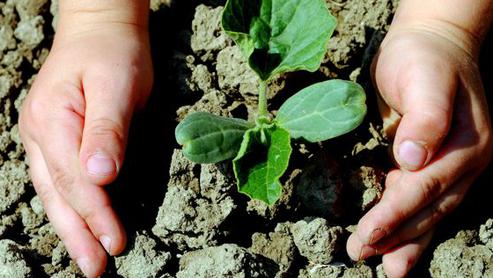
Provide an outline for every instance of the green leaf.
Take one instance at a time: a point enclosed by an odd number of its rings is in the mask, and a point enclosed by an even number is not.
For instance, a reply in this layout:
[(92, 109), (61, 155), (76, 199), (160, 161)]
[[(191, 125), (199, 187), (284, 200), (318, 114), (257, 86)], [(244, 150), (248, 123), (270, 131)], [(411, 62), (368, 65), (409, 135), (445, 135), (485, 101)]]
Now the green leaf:
[(290, 137), (288, 132), (277, 125), (271, 124), (250, 129), (245, 133), (242, 144), (237, 156), (233, 161), (233, 165), (239, 191), (251, 197), (249, 198), (260, 200), (270, 205), (274, 204), (280, 197), (282, 192), (282, 188), (279, 179), (287, 169), (291, 152)]
[(336, 18), (331, 15), (327, 8), (324, 0), (228, 0), (223, 13), (222, 21), (223, 29), (238, 45), (247, 59), (251, 67), (259, 76), (264, 81), (275, 75), (291, 71), (302, 70), (314, 71), (318, 69), (327, 49), (328, 41), (337, 24)]
[(287, 100), (281, 107), (278, 112), (276, 120), (279, 125), (288, 130), (292, 138), (303, 138), (308, 141), (313, 142), (318, 142), (330, 139), (339, 136), (348, 132), (360, 125), (363, 120), (366, 113), (366, 96), (362, 87), (358, 84), (353, 82), (341, 80), (330, 80), (312, 85), (302, 90)]
[(183, 153), (189, 159), (197, 163), (215, 163), (235, 157), (240, 147), (245, 131), (254, 125), (240, 119), (222, 117), (208, 113), (198, 112), (190, 115), (183, 120), (175, 129), (175, 136), (178, 143), (183, 146)]

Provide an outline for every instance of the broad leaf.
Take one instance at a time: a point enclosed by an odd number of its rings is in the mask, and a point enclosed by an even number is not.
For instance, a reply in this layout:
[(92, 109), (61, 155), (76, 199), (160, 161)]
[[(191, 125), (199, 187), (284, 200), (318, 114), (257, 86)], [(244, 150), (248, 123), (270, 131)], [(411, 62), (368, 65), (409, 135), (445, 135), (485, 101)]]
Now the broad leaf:
[(223, 13), (222, 24), (225, 31), (237, 43), (248, 60), (250, 66), (259, 76), (263, 80), (267, 80), (274, 75), (291, 71), (302, 70), (314, 71), (318, 69), (327, 49), (328, 41), (334, 30), (337, 23), (336, 18), (331, 15), (327, 8), (324, 0), (228, 0)]
[(217, 116), (209, 113), (199, 112), (190, 115), (183, 120), (175, 129), (175, 135), (177, 142), (183, 146), (183, 153), (189, 159), (197, 163), (215, 163), (235, 157), (241, 145), (242, 139), (245, 131), (252, 127), (253, 125), (244, 120)]
[(268, 125), (270, 126), (256, 127), (245, 132), (244, 138), (237, 156), (233, 161), (233, 165), (239, 191), (251, 197), (249, 198), (260, 200), (270, 205), (274, 204), (280, 197), (282, 192), (282, 188), (279, 179), (287, 169), (291, 152), (290, 137), (288, 132), (276, 125)]
[(276, 120), (280, 126), (288, 130), (292, 138), (303, 138), (308, 141), (313, 142), (318, 142), (330, 139), (339, 136), (352, 130), (361, 124), (366, 113), (366, 107), (365, 103), (366, 97), (364, 90), (359, 84), (353, 82), (341, 80), (331, 80), (323, 82), (317, 83), (302, 90), (287, 100), (281, 107), (278, 112)]

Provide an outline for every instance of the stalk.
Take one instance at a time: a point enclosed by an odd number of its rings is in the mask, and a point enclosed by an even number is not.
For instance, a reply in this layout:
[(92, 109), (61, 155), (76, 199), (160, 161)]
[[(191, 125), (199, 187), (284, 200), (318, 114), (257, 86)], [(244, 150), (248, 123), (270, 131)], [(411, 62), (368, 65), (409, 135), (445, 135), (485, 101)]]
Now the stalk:
[(258, 109), (258, 113), (259, 119), (269, 119), (269, 113), (267, 107), (267, 86), (266, 81), (261, 81), (260, 83), (259, 90)]

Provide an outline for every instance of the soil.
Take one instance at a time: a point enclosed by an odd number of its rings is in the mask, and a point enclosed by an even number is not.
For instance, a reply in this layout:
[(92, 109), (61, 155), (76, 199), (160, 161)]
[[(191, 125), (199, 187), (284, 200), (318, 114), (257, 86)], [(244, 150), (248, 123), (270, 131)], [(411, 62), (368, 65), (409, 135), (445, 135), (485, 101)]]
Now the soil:
[[(269, 98), (273, 112), (293, 93), (313, 82), (335, 77), (356, 80), (365, 87), (368, 97), (369, 115), (360, 128), (348, 135), (322, 144), (295, 143), (290, 167), (283, 177), (283, 196), (272, 208), (237, 193), (229, 163), (198, 165), (185, 159), (174, 139), (174, 128), (179, 120), (194, 111), (207, 111), (217, 114), (253, 119), (255, 115), (257, 80), (245, 63), (238, 48), (220, 30), (220, 17), (224, 0), (152, 0), (151, 7), (150, 29), (156, 80), (148, 106), (136, 116), (131, 129), (126, 161), (119, 178), (108, 190), (129, 235), (128, 249), (120, 256), (110, 259), (105, 277), (384, 277), (380, 257), (356, 265), (345, 253), (345, 242), (361, 215), (379, 200), (384, 186), (385, 174), (392, 165), (388, 153), (389, 144), (383, 135), (369, 74), (369, 65), (392, 19), (399, 0), (327, 0), (327, 6), (340, 21), (322, 66), (316, 73), (299, 72), (281, 76), (270, 84)], [(19, 109), (40, 67), (48, 55), (56, 24), (57, 1), (41, 0), (7, 0), (0, 3), (0, 277), (80, 277), (81, 273), (71, 260), (47, 219), (27, 173), (28, 167), (19, 137), (17, 124)], [(413, 271), (410, 277), (493, 277), (493, 210), (481, 205), (490, 203), (493, 189), (487, 186), (493, 172), (490, 166), (473, 187), (461, 206), (438, 226), (432, 245)], [(482, 66), (487, 91), (493, 88), (491, 78), (486, 78), (493, 66), (486, 63)], [(482, 61), (488, 61), (489, 54), (485, 51)], [(492, 45), (491, 39), (486, 42), (484, 49)]]

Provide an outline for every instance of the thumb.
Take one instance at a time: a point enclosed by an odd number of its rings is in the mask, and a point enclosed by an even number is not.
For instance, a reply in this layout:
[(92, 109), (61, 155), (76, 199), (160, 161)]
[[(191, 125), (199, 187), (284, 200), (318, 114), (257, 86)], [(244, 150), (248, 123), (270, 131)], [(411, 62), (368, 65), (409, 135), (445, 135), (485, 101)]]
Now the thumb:
[(448, 133), (450, 128), (452, 116), (454, 99), (457, 88), (458, 80), (456, 73), (445, 65), (428, 63), (414, 68), (410, 67), (405, 70), (397, 87), (400, 101), (400, 113), (402, 117), (396, 132), (393, 149), (395, 158), (400, 167), (412, 171), (417, 170), (423, 167), (432, 159), (433, 155), (437, 152)]
[(105, 185), (110, 183), (115, 180), (123, 162), (127, 139), (129, 126), (133, 111), (132, 99), (124, 96), (130, 96), (129, 90), (120, 86), (97, 86), (98, 82), (91, 82), (95, 85), (85, 87), (86, 105), (84, 127), (81, 145), (80, 156), (83, 173), (91, 183), (98, 185)]

